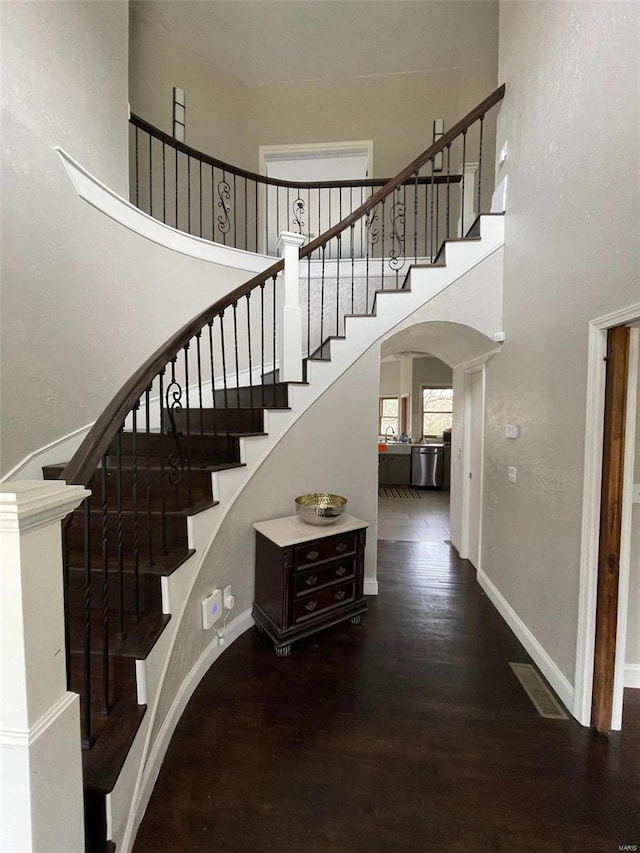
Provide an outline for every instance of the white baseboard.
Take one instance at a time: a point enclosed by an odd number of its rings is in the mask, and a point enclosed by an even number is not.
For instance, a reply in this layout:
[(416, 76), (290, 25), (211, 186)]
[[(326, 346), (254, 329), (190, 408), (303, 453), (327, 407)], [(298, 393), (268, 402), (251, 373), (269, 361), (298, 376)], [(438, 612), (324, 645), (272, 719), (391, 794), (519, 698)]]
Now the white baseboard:
[(369, 579), (365, 578), (364, 581), (364, 590), (363, 588), (364, 595), (378, 595), (378, 583), (376, 579)]
[(122, 847), (123, 853), (128, 853), (132, 850), (136, 835), (149, 801), (165, 755), (176, 727), (191, 697), (204, 676), (215, 661), (237, 638), (254, 625), (250, 608), (242, 613), (226, 627), (224, 647), (220, 645), (217, 637), (214, 631), (211, 640), (181, 684), (159, 731), (148, 757), (134, 807), (131, 811)]
[(635, 688), (640, 689), (640, 664), (626, 664), (624, 670), (624, 688)]
[(505, 621), (519, 640), (569, 712), (573, 715), (574, 701), (574, 688), (533, 634), (483, 571), (478, 571), (477, 579), (480, 585)]

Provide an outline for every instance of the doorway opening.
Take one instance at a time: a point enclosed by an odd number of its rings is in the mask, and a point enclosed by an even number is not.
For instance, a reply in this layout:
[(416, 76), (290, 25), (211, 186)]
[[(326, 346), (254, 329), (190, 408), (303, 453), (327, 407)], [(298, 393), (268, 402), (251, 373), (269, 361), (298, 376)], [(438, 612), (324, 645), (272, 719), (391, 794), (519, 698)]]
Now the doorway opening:
[(589, 335), (589, 383), (588, 387), (580, 599), (575, 688), (575, 717), (603, 734), (621, 729), (625, 693), (640, 687), (640, 626), (637, 613), (640, 606), (640, 494), (636, 494), (640, 480), (640, 446), (638, 402), (638, 385), (640, 370), (640, 304), (592, 322)]

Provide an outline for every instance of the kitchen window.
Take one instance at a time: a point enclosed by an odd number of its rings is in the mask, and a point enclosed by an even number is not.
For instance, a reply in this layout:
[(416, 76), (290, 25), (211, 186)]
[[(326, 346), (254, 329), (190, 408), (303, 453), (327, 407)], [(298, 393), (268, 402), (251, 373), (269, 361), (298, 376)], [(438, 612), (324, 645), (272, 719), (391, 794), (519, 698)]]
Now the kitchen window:
[(393, 432), (394, 436), (398, 436), (399, 432), (400, 406), (398, 397), (383, 396), (379, 398), (379, 428), (378, 432), (379, 436), (385, 437)]
[(444, 429), (451, 429), (452, 425), (453, 397), (453, 389), (449, 387), (423, 387), (422, 393), (423, 399), (423, 436), (441, 436)]

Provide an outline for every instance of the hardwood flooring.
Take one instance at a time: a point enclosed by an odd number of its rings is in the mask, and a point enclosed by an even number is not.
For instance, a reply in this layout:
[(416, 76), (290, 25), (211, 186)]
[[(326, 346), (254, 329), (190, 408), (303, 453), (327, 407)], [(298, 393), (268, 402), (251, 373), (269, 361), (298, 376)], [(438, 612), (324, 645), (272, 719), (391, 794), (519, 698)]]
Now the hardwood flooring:
[(134, 847), (134, 853), (457, 853), (493, 851), (523, 853), (609, 853), (634, 844), (640, 849), (640, 691), (626, 691), (624, 732), (604, 739), (573, 722), (541, 719), (507, 664), (529, 659), (476, 582), (474, 569), (443, 542), (385, 542), (379, 544), (379, 596), (368, 598), (370, 610), (359, 627), (346, 623), (294, 646), (292, 657), (277, 659), (268, 640), (252, 628), (222, 655), (200, 684), (176, 730)]

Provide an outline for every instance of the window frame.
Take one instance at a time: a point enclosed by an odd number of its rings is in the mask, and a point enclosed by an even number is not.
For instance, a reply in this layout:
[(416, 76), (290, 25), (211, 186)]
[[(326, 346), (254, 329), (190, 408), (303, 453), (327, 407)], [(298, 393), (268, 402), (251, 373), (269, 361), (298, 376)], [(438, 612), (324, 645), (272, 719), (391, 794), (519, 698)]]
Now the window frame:
[[(451, 419), (451, 425), (444, 428), (449, 430), (452, 426), (453, 414), (453, 388), (452, 383), (429, 383), (421, 386), (421, 426), (423, 439), (426, 435), (433, 436), (434, 434), (425, 432), (425, 414), (429, 415), (440, 414), (449, 415)], [(424, 392), (434, 390), (451, 390), (451, 412), (447, 411), (431, 411), (425, 412), (424, 405)]]
[[(389, 400), (396, 400), (398, 413), (396, 417), (396, 431), (394, 434), (396, 438), (400, 436), (401, 418), (401, 403), (399, 395), (390, 395), (379, 395), (378, 418), (378, 436), (386, 439), (386, 435), (382, 428), (383, 410), (384, 401)], [(390, 416), (383, 416), (389, 421)]]

